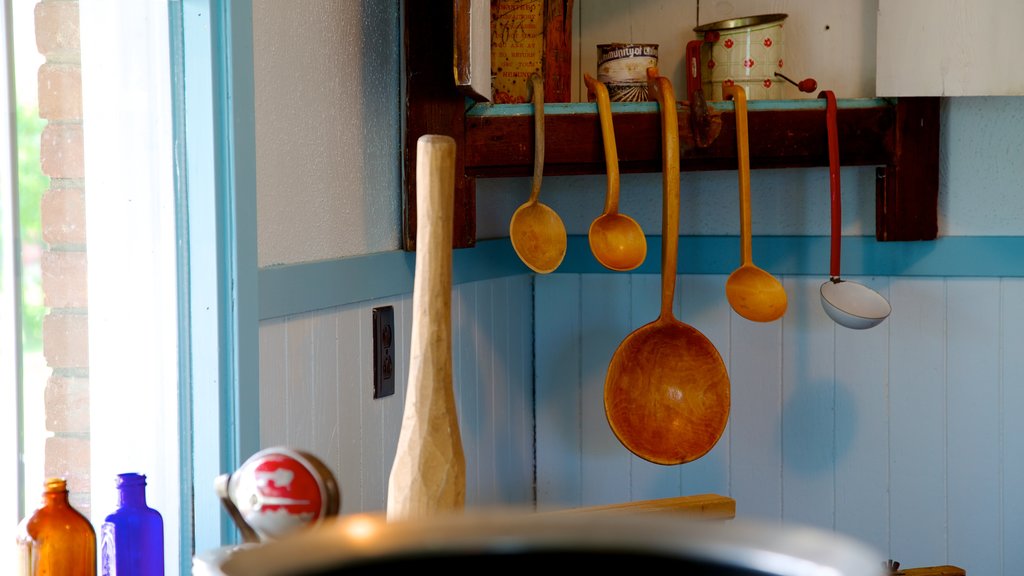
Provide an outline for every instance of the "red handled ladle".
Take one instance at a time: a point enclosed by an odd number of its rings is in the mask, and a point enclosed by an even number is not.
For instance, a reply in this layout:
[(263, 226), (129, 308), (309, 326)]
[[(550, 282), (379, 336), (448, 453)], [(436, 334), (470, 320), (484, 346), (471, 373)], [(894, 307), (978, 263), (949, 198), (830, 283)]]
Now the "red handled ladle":
[(837, 110), (836, 100), (832, 91), (826, 90), (819, 93), (819, 98), (825, 98), (829, 154), (831, 201), (831, 248), (830, 279), (821, 285), (820, 292), (822, 305), (827, 314), (838, 324), (853, 329), (865, 329), (873, 327), (882, 322), (891, 313), (891, 306), (885, 298), (867, 286), (840, 278), (840, 263), (842, 228), (839, 151), (838, 147)]

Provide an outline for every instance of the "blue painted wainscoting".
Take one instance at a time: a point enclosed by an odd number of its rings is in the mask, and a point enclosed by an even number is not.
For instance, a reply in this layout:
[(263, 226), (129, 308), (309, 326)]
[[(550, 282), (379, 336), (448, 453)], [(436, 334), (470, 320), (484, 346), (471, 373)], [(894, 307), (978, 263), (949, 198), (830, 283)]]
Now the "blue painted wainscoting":
[[(342, 514), (385, 510), (388, 477), (395, 455), (404, 407), (412, 325), (412, 294), (408, 293), (263, 320), (260, 329), (261, 446), (285, 445), (307, 450), (323, 460), (336, 476), (342, 489)], [(523, 274), (457, 284), (452, 291), (453, 382), (467, 467), (467, 505), (515, 504), (532, 505), (534, 499), (533, 350), (532, 275)], [(373, 400), (372, 349), (372, 308), (394, 306), (397, 344), (396, 394)]]
[(786, 315), (776, 323), (762, 324), (747, 321), (730, 310), (724, 291), (727, 274), (679, 275), (676, 294), (676, 316), (709, 336), (727, 364), (733, 389), (730, 424), (712, 452), (692, 463), (666, 467), (644, 461), (623, 448), (608, 427), (603, 408), (603, 387), (607, 366), (618, 344), (633, 330), (657, 318), (661, 283), (657, 274), (556, 274), (535, 279), (537, 502), (540, 507), (569, 507), (711, 492), (734, 497), (738, 516), (817, 526), (855, 536), (906, 566), (956, 564), (972, 574), (1008, 575), (1024, 561), (1024, 367), (1024, 278), (849, 277), (871, 286), (891, 301), (893, 312), (883, 324), (864, 332), (836, 326), (822, 309), (818, 292), (823, 276), (780, 275), (790, 300)]
[[(669, 467), (650, 464), (626, 451), (609, 430), (602, 406), (606, 368), (618, 344), (633, 330), (654, 319), (658, 311), (660, 242), (651, 236), (647, 262), (633, 274), (607, 273), (591, 257), (584, 237), (571, 237), (566, 260), (554, 275), (534, 276), (517, 260), (506, 238), (455, 252), (453, 271), (453, 369), (467, 465), (468, 505), (509, 504), (561, 508), (710, 492), (735, 497), (738, 516), (822, 527), (857, 537), (906, 566), (959, 565), (971, 574), (1014, 576), (1024, 557), (1024, 345), (1024, 237), (952, 237), (926, 243), (876, 243), (873, 238), (844, 238), (844, 277), (871, 285), (892, 302), (893, 314), (879, 326), (862, 332), (836, 326), (823, 311), (817, 292), (827, 273), (828, 243), (826, 238), (755, 238), (757, 261), (782, 280), (790, 299), (786, 316), (771, 324), (752, 323), (731, 312), (723, 288), (736, 263), (736, 238), (682, 238), (675, 315), (708, 335), (727, 363), (733, 389), (730, 423), (715, 449), (695, 462)], [(285, 444), (309, 450), (323, 458), (342, 483), (342, 513), (382, 510), (404, 407), (411, 325), (412, 254), (386, 253), (338, 261), (260, 270), (260, 445)], [(373, 401), (370, 346), (373, 307), (394, 305), (399, 353), (395, 396)]]

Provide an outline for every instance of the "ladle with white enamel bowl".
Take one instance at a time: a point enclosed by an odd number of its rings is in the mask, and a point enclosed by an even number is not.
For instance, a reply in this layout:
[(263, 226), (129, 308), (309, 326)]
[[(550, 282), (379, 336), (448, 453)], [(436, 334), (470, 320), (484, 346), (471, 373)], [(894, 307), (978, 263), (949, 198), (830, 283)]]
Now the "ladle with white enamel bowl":
[(862, 284), (840, 278), (840, 262), (842, 229), (839, 150), (838, 149), (837, 104), (833, 92), (826, 90), (819, 93), (819, 98), (825, 98), (828, 139), (831, 195), (831, 244), (830, 279), (821, 285), (820, 292), (822, 305), (827, 314), (837, 323), (850, 329), (865, 329), (873, 327), (882, 322), (891, 313), (891, 307), (888, 301), (876, 291)]

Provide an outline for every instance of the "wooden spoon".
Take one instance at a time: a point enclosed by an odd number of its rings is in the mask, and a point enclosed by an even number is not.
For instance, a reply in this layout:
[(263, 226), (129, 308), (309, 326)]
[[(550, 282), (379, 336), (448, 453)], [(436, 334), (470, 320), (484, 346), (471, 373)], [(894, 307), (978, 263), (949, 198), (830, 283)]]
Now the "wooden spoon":
[(424, 135), (417, 140), (416, 195), (418, 219), (410, 361), (406, 398), (396, 454), (389, 477), (386, 514), (389, 521), (411, 519), (463, 510), (465, 501), (466, 482), (465, 463), (452, 381), (451, 302), (452, 247), (455, 164), (455, 141), (451, 137), (440, 135)]
[(679, 227), (680, 179), (678, 122), (674, 94), (670, 80), (659, 75), (656, 68), (648, 68), (649, 91), (657, 97), (661, 111), (663, 154), (663, 199), (661, 312), (658, 318), (631, 333), (619, 346), (610, 362), (604, 392), (606, 416), (615, 435), (626, 448), (641, 458), (662, 465), (680, 464), (700, 458), (715, 445), (725, 428), (730, 410), (730, 384), (726, 368), (717, 349), (700, 331), (674, 318), (672, 310), (675, 289)]
[(747, 118), (746, 96), (743, 87), (736, 85), (723, 87), (724, 96), (734, 99), (739, 164), (740, 213), (741, 227), (741, 266), (734, 271), (727, 280), (726, 287), (727, 298), (732, 308), (743, 317), (756, 322), (771, 322), (782, 316), (787, 309), (788, 299), (782, 284), (771, 274), (753, 264), (751, 242), (750, 169)]
[(610, 100), (606, 85), (586, 74), (583, 77), (587, 86), (595, 94), (597, 99), (607, 173), (607, 191), (603, 214), (593, 221), (589, 230), (588, 237), (591, 250), (597, 260), (606, 268), (616, 271), (627, 271), (635, 269), (645, 260), (647, 249), (646, 238), (640, 225), (632, 218), (618, 212), (619, 194), (619, 172), (616, 145), (611, 114)]
[(535, 272), (545, 274), (552, 272), (559, 266), (565, 256), (567, 245), (567, 234), (563, 222), (555, 211), (538, 200), (543, 172), (544, 156), (544, 97), (543, 80), (535, 73), (531, 78), (533, 97), (535, 124), (535, 144), (534, 171), (530, 198), (516, 210), (510, 222), (510, 238), (514, 249), (522, 261)]

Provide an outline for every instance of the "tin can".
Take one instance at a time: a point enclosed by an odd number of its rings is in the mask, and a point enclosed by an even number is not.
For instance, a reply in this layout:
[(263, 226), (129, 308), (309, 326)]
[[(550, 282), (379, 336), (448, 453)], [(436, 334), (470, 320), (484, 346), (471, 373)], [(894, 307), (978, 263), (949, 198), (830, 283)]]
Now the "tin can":
[(658, 63), (658, 44), (622, 43), (612, 43), (597, 45), (597, 79), (607, 87), (611, 102), (631, 102), (648, 100), (646, 69), (650, 67), (656, 67)]
[(722, 100), (722, 86), (734, 84), (744, 87), (748, 99), (783, 99), (782, 85), (784, 81), (775, 77), (775, 72), (782, 72), (784, 64), (784, 24), (787, 14), (765, 14), (755, 16), (725, 20), (699, 26), (693, 29), (704, 42), (701, 51), (701, 74), (705, 100)]

